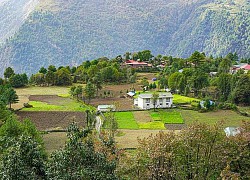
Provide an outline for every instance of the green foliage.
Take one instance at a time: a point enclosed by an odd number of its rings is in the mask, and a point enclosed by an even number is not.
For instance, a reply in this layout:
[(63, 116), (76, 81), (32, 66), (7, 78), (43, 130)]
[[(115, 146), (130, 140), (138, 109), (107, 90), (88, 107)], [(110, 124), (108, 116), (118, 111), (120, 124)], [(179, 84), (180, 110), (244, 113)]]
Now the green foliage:
[(114, 138), (114, 135), (118, 128), (118, 124), (116, 116), (114, 112), (106, 112), (104, 116), (105, 116), (105, 118), (104, 127), (108, 129), (109, 131), (109, 133), (110, 137)]
[(39, 71), (39, 73), (46, 74), (47, 73), (47, 69), (43, 67), (41, 67)]
[(182, 76), (182, 74), (178, 72), (174, 72), (176, 73), (171, 74), (169, 78), (168, 79), (168, 85), (170, 89), (175, 91), (176, 90), (179, 88), (179, 82)]
[(22, 135), (14, 139), (8, 139), (8, 143), (12, 144), (12, 145), (5, 149), (3, 153), (1, 154), (0, 155), (0, 178), (3, 179), (44, 179), (45, 177), (45, 159), (44, 152), (42, 146), (29, 136)]
[(9, 79), (9, 82), (11, 86), (16, 88), (21, 87), (23, 87), (28, 84), (28, 78), (26, 74), (25, 73), (23, 74), (16, 74), (12, 75)]
[(85, 89), (84, 90), (85, 96), (88, 100), (89, 103), (90, 101), (95, 95), (95, 88), (91, 82), (88, 82), (86, 85)]
[(219, 179), (227, 177), (231, 178), (236, 177), (249, 178), (249, 170), (245, 166), (249, 166), (249, 160), (247, 157), (249, 153), (248, 141), (246, 135), (247, 130), (235, 137), (231, 138), (226, 137), (221, 126), (210, 126), (203, 124), (193, 124), (186, 129), (179, 132), (178, 135), (172, 132), (165, 133), (161, 132), (154, 136), (152, 135), (139, 141), (140, 144), (137, 152), (133, 155), (128, 156), (122, 161), (120, 161), (121, 166), (119, 169), (120, 174), (124, 175), (128, 178), (139, 179), (214, 179)]
[(231, 90), (231, 80), (232, 76), (229, 74), (227, 74), (223, 73), (219, 75), (218, 82), (218, 86), (217, 86), (219, 90), (220, 94), (220, 100), (223, 101), (227, 101), (228, 97), (229, 97)]
[(81, 131), (75, 124), (71, 124), (68, 129), (68, 140), (64, 148), (53, 153), (49, 161), (47, 170), (48, 178), (51, 179), (111, 179), (117, 179), (115, 172), (117, 160), (116, 150), (114, 142), (111, 138), (107, 138), (103, 135), (98, 139), (92, 133), (85, 130)]
[(13, 69), (10, 67), (9, 67), (5, 69), (4, 73), (4, 77), (8, 79), (9, 78), (13, 75), (15, 74)]
[(4, 104), (9, 105), (10, 110), (11, 109), (11, 105), (14, 103), (17, 103), (19, 101), (18, 98), (18, 97), (15, 90), (9, 85), (0, 85), (0, 102), (1, 100)]
[(57, 70), (56, 75), (56, 79), (55, 84), (59, 86), (64, 86), (71, 85), (72, 83), (72, 78), (70, 73), (68, 69), (64, 68), (60, 68), (62, 69)]
[(240, 76), (235, 88), (234, 89), (232, 92), (232, 98), (233, 102), (237, 104), (250, 105), (250, 76), (246, 74)]

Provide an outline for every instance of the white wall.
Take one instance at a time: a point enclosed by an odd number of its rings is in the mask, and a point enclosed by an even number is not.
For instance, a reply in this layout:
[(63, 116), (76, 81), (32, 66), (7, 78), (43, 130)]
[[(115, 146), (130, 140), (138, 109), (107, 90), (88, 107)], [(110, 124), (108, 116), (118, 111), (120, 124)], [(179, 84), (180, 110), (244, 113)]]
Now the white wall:
[[(138, 107), (142, 109), (153, 109), (154, 107), (152, 99), (150, 99), (150, 103), (147, 103), (146, 103), (146, 99), (145, 98), (143, 99), (139, 97), (138, 98)], [(170, 108), (173, 102), (173, 97), (172, 99), (171, 97), (169, 102), (166, 101), (166, 98), (161, 98), (164, 100), (160, 103), (162, 103), (162, 105), (160, 105), (159, 98), (157, 101), (155, 107), (158, 108)], [(150, 105), (148, 106), (147, 104), (148, 104)]]

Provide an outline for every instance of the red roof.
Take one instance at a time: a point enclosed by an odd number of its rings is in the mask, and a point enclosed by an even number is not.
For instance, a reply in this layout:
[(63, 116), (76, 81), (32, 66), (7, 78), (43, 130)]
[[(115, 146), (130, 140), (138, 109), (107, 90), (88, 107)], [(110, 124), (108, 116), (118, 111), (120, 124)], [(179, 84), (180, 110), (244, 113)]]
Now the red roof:
[(250, 70), (250, 65), (248, 64), (244, 66), (243, 65), (242, 69), (249, 70)]
[(148, 65), (148, 64), (144, 62), (140, 62), (133, 60), (128, 60), (124, 63), (134, 65)]

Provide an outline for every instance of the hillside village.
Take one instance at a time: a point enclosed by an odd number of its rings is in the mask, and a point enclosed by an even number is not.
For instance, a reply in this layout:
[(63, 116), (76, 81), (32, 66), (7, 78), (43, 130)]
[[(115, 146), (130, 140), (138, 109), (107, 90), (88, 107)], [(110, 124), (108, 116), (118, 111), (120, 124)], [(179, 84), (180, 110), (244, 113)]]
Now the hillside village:
[[(219, 133), (223, 141), (229, 141), (231, 137), (240, 137), (244, 139), (242, 142), (244, 147), (249, 140), (247, 135), (249, 126), (250, 88), (249, 64), (242, 60), (238, 64), (233, 58), (233, 54), (220, 58), (206, 57), (203, 53), (195, 52), (187, 59), (176, 58), (159, 55), (155, 58), (148, 50), (143, 52), (147, 60), (133, 59), (132, 54), (126, 53), (113, 59), (101, 58), (91, 61), (87, 61), (76, 67), (56, 67), (52, 65), (48, 67), (41, 67), (38, 73), (34, 74), (29, 77), (25, 74), (18, 74), (10, 67), (5, 70), (4, 79), (0, 79), (1, 86), (0, 90), (1, 94), (0, 99), (3, 104), (0, 114), (2, 114), (0, 132), (13, 127), (12, 123), (21, 123), (20, 126), (32, 126), (37, 133), (42, 132), (41, 138), (44, 143), (45, 152), (50, 155), (64, 148), (70, 148), (69, 143), (73, 143), (73, 139), (67, 140), (67, 137), (86, 138), (77, 134), (80, 132), (89, 134), (94, 138), (98, 137), (101, 148), (108, 148), (109, 152), (113, 147), (126, 152), (126, 158), (121, 161), (114, 160), (105, 163), (118, 163), (121, 168), (123, 163), (130, 159), (131, 154), (143, 151), (146, 142), (155, 141), (156, 136), (162, 136), (158, 140), (165, 144), (167, 139), (171, 137), (177, 142), (178, 133), (185, 141), (192, 137), (192, 131), (205, 129), (210, 132)], [(107, 136), (117, 142), (109, 147), (105, 145)], [(58, 161), (52, 157), (51, 166)], [(10, 108), (15, 115), (9, 118)], [(22, 123), (31, 123), (35, 125), (22, 125)], [(118, 168), (119, 173), (124, 174), (123, 170)], [(79, 149), (86, 145), (80, 143)], [(113, 154), (113, 158), (118, 158), (117, 154)], [(96, 148), (92, 153), (99, 153)], [(242, 177), (246, 171), (241, 170)], [(129, 177), (135, 177), (132, 172)], [(145, 141), (138, 141), (138, 137)], [(218, 129), (212, 129), (218, 125)], [(204, 140), (210, 136), (204, 136)], [(218, 139), (218, 143), (223, 142)], [(116, 174), (112, 171), (112, 176)], [(178, 145), (175, 150), (177, 153)], [(241, 151), (245, 153), (245, 149)], [(73, 154), (72, 150), (68, 149)]]
[(250, 0), (156, 0), (107, 0), (0, 0), (0, 167), (0, 180), (156, 180), (250, 180), (250, 20)]

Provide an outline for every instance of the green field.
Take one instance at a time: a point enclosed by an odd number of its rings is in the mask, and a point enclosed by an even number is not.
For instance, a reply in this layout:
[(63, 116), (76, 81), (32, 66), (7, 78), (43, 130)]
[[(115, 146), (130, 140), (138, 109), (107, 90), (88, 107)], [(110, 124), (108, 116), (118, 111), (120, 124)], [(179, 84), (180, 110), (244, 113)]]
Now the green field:
[(189, 103), (189, 104), (193, 101), (200, 101), (200, 100), (196, 98), (186, 97), (188, 96), (183, 96), (176, 94), (174, 94), (173, 97), (173, 103), (176, 104), (180, 104)]
[(181, 113), (178, 111), (159, 111), (159, 116), (160, 114), (161, 120), (165, 123), (174, 123), (172, 124), (180, 123), (184, 123)]
[(37, 101), (31, 101), (28, 103), (34, 107), (31, 108), (23, 108), (22, 111), (84, 111), (88, 109), (92, 110), (93, 109), (94, 111), (94, 108), (90, 106), (84, 104), (70, 99), (71, 100), (66, 103), (58, 105), (50, 104), (49, 104), (45, 102)]
[(139, 124), (139, 128), (141, 129), (145, 129), (158, 130), (166, 130), (166, 129), (163, 122), (161, 121), (151, 121), (153, 122), (141, 123), (137, 123)]
[[(141, 116), (136, 118), (134, 114), (137, 112), (116, 112), (115, 115), (116, 118), (118, 123), (118, 127), (121, 129), (165, 129), (164, 123), (182, 123), (184, 122), (180, 112), (168, 110), (160, 110), (155, 112), (151, 111), (140, 111)], [(150, 119), (149, 119), (145, 122), (144, 122), (140, 119), (143, 118), (143, 113), (145, 116), (145, 117), (149, 114)]]
[(236, 112), (229, 110), (221, 110), (213, 112), (199, 113), (198, 111), (188, 110), (180, 110), (181, 114), (187, 125), (191, 124), (195, 122), (206, 123), (212, 125), (213, 125), (219, 122), (223, 122), (225, 124), (223, 125), (224, 127), (231, 126), (240, 126), (243, 120), (246, 121), (250, 121), (250, 117), (246, 117), (236, 113)]
[(117, 112), (115, 113), (115, 117), (117, 120), (118, 124), (118, 128), (121, 129), (139, 129), (139, 127), (136, 121), (132, 112)]

